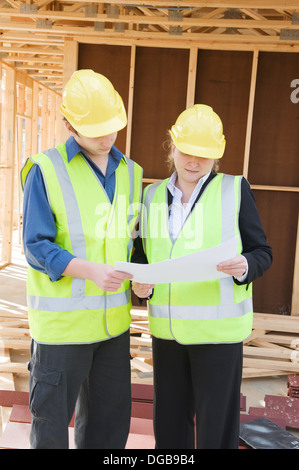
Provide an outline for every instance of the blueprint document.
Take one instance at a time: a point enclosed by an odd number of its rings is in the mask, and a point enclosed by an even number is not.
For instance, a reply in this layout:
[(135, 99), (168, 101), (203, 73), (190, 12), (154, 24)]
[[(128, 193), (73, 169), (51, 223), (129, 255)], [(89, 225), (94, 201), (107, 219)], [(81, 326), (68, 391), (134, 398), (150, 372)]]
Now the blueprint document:
[(189, 254), (181, 257), (150, 264), (144, 264), (121, 262), (115, 262), (115, 269), (133, 275), (133, 281), (141, 283), (156, 284), (180, 282), (205, 281), (229, 276), (227, 274), (217, 271), (216, 267), (218, 263), (232, 258), (237, 255), (237, 245), (238, 239), (235, 237), (215, 247), (205, 250)]

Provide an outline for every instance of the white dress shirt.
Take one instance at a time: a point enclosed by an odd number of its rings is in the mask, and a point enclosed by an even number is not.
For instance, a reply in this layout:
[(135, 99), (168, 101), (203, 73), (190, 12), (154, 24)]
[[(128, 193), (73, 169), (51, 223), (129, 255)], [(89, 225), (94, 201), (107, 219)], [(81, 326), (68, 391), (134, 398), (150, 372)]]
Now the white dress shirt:
[[(208, 179), (210, 172), (201, 178), (199, 180), (188, 202), (184, 204), (182, 202), (182, 191), (175, 185), (177, 178), (177, 172), (175, 171), (171, 176), (168, 182), (167, 187), (173, 197), (169, 217), (169, 234), (171, 238), (172, 242), (174, 242), (178, 236), (186, 219), (189, 214), (194, 203), (204, 183)], [(235, 278), (242, 283), (246, 279), (248, 270), (248, 263), (247, 268), (243, 276)], [(246, 258), (245, 258), (247, 264)]]
[(169, 233), (173, 242), (177, 238), (186, 219), (189, 214), (194, 203), (204, 183), (208, 179), (210, 172), (206, 175), (200, 178), (188, 202), (182, 205), (182, 191), (175, 185), (177, 178), (177, 172), (175, 171), (171, 176), (167, 185), (167, 187), (173, 197), (173, 199), (169, 216)]

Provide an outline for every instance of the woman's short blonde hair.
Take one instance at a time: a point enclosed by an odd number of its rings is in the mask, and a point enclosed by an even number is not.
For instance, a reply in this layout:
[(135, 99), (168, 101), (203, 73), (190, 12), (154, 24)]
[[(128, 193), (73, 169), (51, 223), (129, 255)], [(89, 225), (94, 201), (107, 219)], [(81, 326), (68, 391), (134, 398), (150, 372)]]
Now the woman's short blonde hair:
[[(169, 170), (171, 174), (175, 171), (175, 167), (171, 149), (172, 149), (172, 145), (174, 145), (170, 132), (168, 132), (166, 141), (164, 142), (163, 147), (164, 149), (167, 153), (167, 157), (166, 162)], [(213, 173), (217, 173), (219, 170), (219, 163), (220, 163), (218, 159), (214, 159), (214, 166), (213, 164), (212, 171)]]

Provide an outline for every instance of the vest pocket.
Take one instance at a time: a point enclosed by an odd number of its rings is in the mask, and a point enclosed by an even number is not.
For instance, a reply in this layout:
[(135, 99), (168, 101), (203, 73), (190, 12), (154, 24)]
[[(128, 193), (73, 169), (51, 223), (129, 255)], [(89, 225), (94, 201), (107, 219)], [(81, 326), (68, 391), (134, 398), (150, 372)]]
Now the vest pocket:
[(29, 389), (29, 402), (30, 410), (34, 417), (42, 420), (46, 420), (50, 421), (61, 415), (61, 385), (62, 377), (61, 379), (62, 372), (31, 361), (28, 366), (30, 372)]

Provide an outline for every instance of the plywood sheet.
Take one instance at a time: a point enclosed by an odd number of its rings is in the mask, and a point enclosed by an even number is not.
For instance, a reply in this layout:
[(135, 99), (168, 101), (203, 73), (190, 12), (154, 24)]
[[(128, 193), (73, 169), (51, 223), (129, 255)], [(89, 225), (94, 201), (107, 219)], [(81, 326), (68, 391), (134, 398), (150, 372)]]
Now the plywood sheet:
[(170, 175), (165, 161), (167, 155), (163, 149), (163, 143), (166, 139), (167, 131), (174, 123), (179, 114), (185, 109), (189, 59), (189, 51), (184, 49), (150, 48), (136, 47), (135, 77), (133, 111), (131, 158), (143, 166), (145, 178), (164, 178)]
[(264, 228), (270, 244), (273, 250), (273, 264), (263, 277), (257, 279), (254, 283), (253, 291), (254, 311), (259, 312), (288, 315), (291, 309), (294, 262), (296, 238), (297, 222), (299, 202), (299, 193), (292, 193), (276, 191), (265, 191), (253, 190)]
[[(103, 45), (95, 44), (79, 44), (78, 61), (78, 68), (81, 69), (88, 68), (92, 69), (96, 72), (100, 73), (107, 77), (113, 84), (115, 88), (122, 97), (126, 110), (128, 110), (129, 77), (130, 69), (130, 62), (131, 48), (127, 46)], [(122, 129), (118, 134), (116, 145), (124, 154), (125, 152), (126, 138), (126, 129)]]
[(299, 65), (298, 54), (260, 52), (259, 57), (253, 118), (252, 135), (249, 168), (249, 179), (252, 184), (287, 186), (299, 186), (299, 135), (298, 131), (299, 115), (299, 105), (291, 101), (291, 94), (294, 90), (291, 86), (291, 82), (299, 76)]
[(210, 105), (220, 117), (223, 123), (225, 138), (226, 136), (226, 148), (224, 156), (220, 163), (220, 170), (227, 173), (238, 174), (242, 174), (247, 122), (249, 97), (252, 60), (252, 53), (243, 51), (221, 51), (199, 50), (198, 55), (195, 102)]

